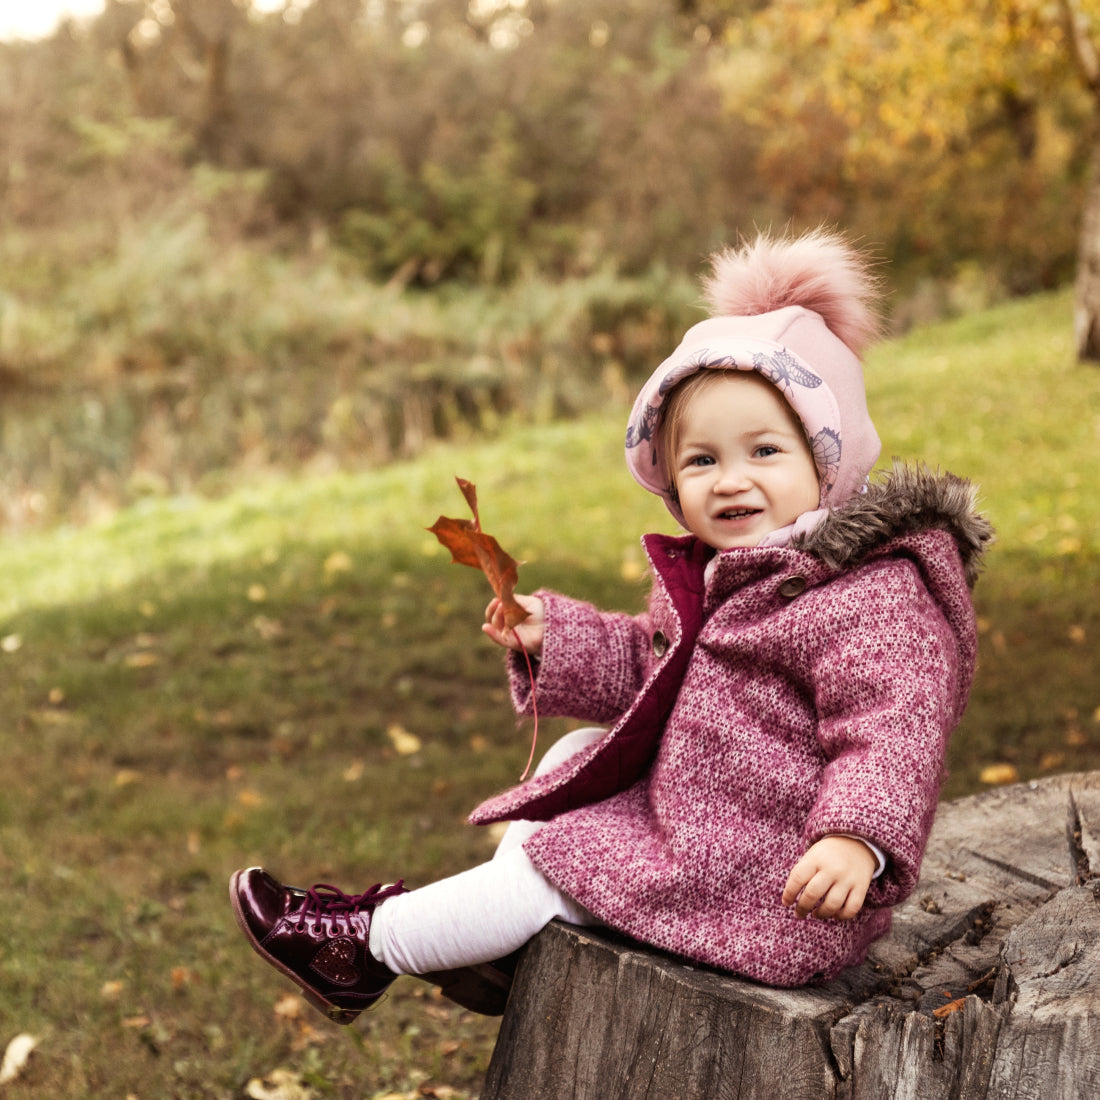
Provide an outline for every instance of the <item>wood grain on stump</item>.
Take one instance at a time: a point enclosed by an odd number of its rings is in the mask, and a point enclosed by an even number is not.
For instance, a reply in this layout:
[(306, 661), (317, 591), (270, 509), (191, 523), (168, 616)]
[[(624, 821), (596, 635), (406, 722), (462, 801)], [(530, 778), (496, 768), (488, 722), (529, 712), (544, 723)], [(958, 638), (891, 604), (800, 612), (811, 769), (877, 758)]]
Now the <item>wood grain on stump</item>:
[(728, 1100), (739, 1098), (829, 1100), (1016, 1098), (1092, 1100), (1100, 1096), (1100, 771), (1003, 788), (941, 805), (916, 891), (895, 913), (892, 932), (874, 945), (864, 963), (822, 986), (778, 990), (695, 966), (608, 933), (553, 923), (527, 947), (520, 965), (481, 1097), (485, 1100)]

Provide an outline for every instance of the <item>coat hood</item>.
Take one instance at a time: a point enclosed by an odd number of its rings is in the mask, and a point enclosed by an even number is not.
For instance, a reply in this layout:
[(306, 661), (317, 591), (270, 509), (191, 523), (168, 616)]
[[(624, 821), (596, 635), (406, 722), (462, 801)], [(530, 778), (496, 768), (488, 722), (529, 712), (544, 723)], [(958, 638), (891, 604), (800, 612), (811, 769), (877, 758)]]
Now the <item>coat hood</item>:
[(884, 544), (894, 539), (934, 529), (944, 530), (952, 535), (959, 549), (968, 585), (972, 588), (981, 569), (984, 552), (994, 537), (992, 525), (977, 509), (977, 487), (968, 480), (949, 473), (934, 471), (923, 465), (907, 466), (895, 459), (891, 470), (870, 483), (865, 492), (854, 497), (842, 507), (829, 512), (824, 521), (806, 535), (796, 540), (795, 546), (818, 557), (829, 566), (840, 569), (856, 564)]

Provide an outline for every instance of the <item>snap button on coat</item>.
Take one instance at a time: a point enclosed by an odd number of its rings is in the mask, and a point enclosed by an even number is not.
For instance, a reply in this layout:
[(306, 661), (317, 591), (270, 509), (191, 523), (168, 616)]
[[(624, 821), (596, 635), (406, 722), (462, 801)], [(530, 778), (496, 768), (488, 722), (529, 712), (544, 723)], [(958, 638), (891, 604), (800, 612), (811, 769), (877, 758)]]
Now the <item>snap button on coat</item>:
[(795, 575), (785, 579), (778, 587), (778, 591), (779, 595), (787, 599), (793, 599), (803, 593), (807, 586), (807, 582), (806, 578), (800, 575)]
[(668, 650), (669, 644), (667, 637), (663, 632), (658, 630), (653, 634), (652, 645), (653, 653), (659, 658), (663, 657)]

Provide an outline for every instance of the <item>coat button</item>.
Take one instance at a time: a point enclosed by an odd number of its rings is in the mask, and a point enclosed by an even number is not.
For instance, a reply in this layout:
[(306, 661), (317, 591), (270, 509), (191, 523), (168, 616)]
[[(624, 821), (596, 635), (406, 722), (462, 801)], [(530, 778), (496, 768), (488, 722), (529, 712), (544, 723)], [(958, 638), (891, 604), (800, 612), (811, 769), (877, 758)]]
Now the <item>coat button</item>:
[(802, 594), (805, 590), (807, 586), (807, 582), (806, 578), (800, 575), (795, 575), (785, 579), (778, 587), (778, 591), (779, 595), (787, 599), (793, 599)]
[(667, 652), (669, 645), (668, 639), (663, 632), (658, 630), (653, 636), (652, 643), (653, 654), (660, 659)]

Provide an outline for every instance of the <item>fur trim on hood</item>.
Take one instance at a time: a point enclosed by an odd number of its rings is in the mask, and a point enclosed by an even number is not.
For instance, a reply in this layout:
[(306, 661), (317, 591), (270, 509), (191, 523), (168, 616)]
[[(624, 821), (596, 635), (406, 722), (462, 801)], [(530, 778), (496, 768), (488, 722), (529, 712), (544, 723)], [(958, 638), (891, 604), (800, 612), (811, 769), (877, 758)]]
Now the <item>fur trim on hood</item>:
[(995, 536), (992, 525), (977, 509), (977, 488), (970, 481), (945, 472), (934, 471), (923, 465), (908, 466), (895, 459), (891, 470), (869, 484), (866, 492), (853, 498), (842, 507), (830, 512), (822, 523), (806, 535), (796, 540), (795, 546), (820, 558), (830, 567), (841, 568), (853, 565), (890, 539), (933, 529), (943, 529), (953, 536), (959, 548), (968, 585), (973, 586), (981, 569), (983, 553)]

